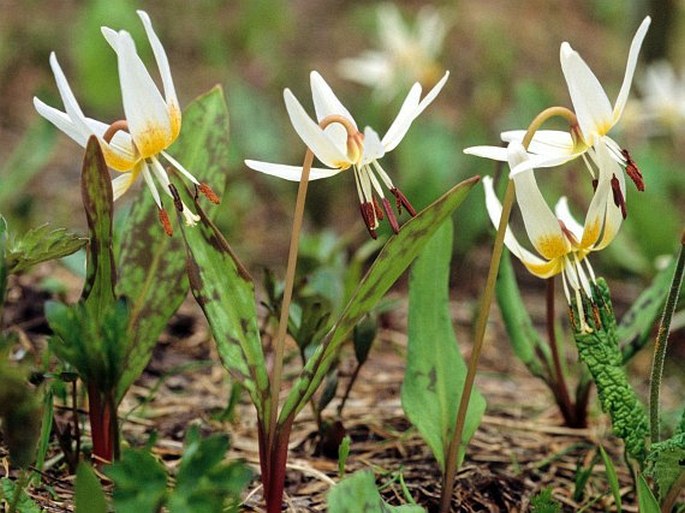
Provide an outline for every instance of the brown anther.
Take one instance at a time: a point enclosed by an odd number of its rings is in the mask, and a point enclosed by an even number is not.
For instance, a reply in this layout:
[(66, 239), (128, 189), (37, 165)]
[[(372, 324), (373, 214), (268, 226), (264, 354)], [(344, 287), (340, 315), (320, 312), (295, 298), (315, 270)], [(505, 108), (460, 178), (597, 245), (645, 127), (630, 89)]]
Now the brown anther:
[(378, 220), (382, 220), (384, 219), (384, 215), (383, 211), (379, 205), (376, 198), (374, 196), (373, 199), (373, 206), (375, 214)]
[(183, 212), (184, 208), (184, 206), (179, 194), (178, 190), (176, 188), (173, 184), (169, 184), (169, 188), (171, 195), (172, 195), (175, 207), (179, 212)]
[(638, 190), (642, 192), (645, 188), (643, 177), (640, 171), (635, 162), (631, 157), (627, 149), (622, 149), (621, 152), (626, 161), (626, 165), (625, 170), (629, 177), (633, 182)]
[(598, 183), (599, 183), (598, 179), (593, 179), (592, 182), (593, 191), (596, 191), (597, 189)]
[(128, 124), (126, 120), (118, 120), (111, 124), (103, 134), (102, 138), (105, 142), (110, 143), (115, 134), (119, 131), (128, 131)]
[(596, 305), (593, 300), (592, 305), (592, 311), (595, 324), (595, 328), (597, 328), (597, 329), (601, 327), (601, 319), (599, 309), (597, 305)]
[(395, 196), (396, 200), (397, 212), (401, 215), (403, 205), (412, 217), (416, 216), (416, 211), (403, 193), (396, 187), (389, 190)]
[(173, 231), (169, 217), (165, 209), (160, 209), (158, 212), (160, 221), (166, 234), (169, 236), (173, 236)]
[(198, 185), (197, 187), (200, 192), (211, 202), (215, 204), (220, 204), (220, 199), (215, 193), (209, 185), (203, 182)]
[(399, 233), (399, 225), (391, 206), (390, 202), (387, 198), (383, 198), (382, 201), (383, 206), (387, 214), (389, 224), (390, 224), (392, 229), (395, 234)]
[(614, 174), (611, 179), (611, 185), (613, 196), (613, 200), (616, 206), (620, 207), (622, 216), (625, 219), (627, 216), (627, 211), (625, 201), (625, 199), (621, 190), (619, 181)]
[(360, 209), (362, 217), (369, 233), (372, 238), (376, 240), (377, 236), (375, 229), (376, 223), (373, 204), (369, 202), (360, 204)]

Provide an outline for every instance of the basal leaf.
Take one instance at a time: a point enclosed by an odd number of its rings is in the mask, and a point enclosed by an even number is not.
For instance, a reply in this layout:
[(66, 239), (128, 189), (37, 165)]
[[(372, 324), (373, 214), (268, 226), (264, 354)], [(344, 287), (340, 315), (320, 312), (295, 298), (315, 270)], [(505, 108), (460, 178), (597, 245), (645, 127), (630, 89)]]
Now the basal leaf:
[(75, 495), (74, 500), (76, 513), (108, 513), (106, 499), (99, 480), (89, 465), (83, 462), (78, 466), (75, 485)]
[(108, 170), (98, 141), (95, 136), (91, 136), (86, 147), (81, 178), (81, 193), (89, 229), (90, 239), (87, 255), (87, 271), (86, 280), (82, 294), (82, 300), (94, 313), (108, 308), (114, 300), (114, 288), (116, 281), (112, 243), (113, 194)]
[(376, 486), (373, 473), (369, 471), (359, 471), (344, 479), (330, 490), (327, 500), (328, 513), (426, 513), (422, 507), (414, 505), (406, 505), (395, 507), (387, 505), (383, 500)]
[[(445, 459), (455, 425), (456, 417), (467, 369), (459, 350), (450, 315), (449, 298), (449, 285), (453, 227), (451, 220), (447, 220), (432, 237), (413, 264), (410, 274), (407, 365), (402, 390), (402, 406), (408, 418), (417, 428), (431, 449), (443, 472), (445, 471)], [(463, 436), (464, 448), (475, 431), (485, 410), (485, 400), (476, 389), (470, 399)], [(457, 464), (461, 463), (464, 453), (461, 449)]]
[(446, 218), (461, 204), (470, 190), (478, 181), (480, 177), (474, 177), (458, 184), (414, 217), (405, 223), (397, 235), (391, 236), (352, 296), (340, 317), (317, 350), (307, 363), (300, 376), (289, 393), (279, 418), (280, 424), (295, 415), (306, 403), (317, 388), (333, 362), (341, 345), (362, 316), (369, 312), (407, 268)]
[(640, 473), (637, 478), (638, 511), (641, 513), (662, 513), (658, 503), (645, 479)]
[(19, 238), (14, 238), (8, 245), (6, 255), (7, 263), (10, 273), (17, 273), (22, 272), (39, 263), (64, 257), (74, 253), (86, 245), (88, 241), (87, 238), (70, 232), (64, 228), (52, 229), (47, 225), (43, 225), (28, 232)]
[[(131, 301), (131, 330), (133, 334), (128, 359), (128, 365), (118, 390), (119, 398), (123, 395), (133, 381), (140, 375), (148, 361), (160, 334), (187, 294), (188, 288), (185, 270), (185, 255), (182, 239), (177, 233), (172, 238), (165, 234), (158, 217), (158, 209), (147, 189), (143, 187), (138, 192), (127, 221), (118, 265), (119, 273), (118, 294), (127, 296)], [(180, 136), (168, 152), (201, 181), (209, 184), (218, 194), (224, 190), (226, 178), (225, 173), (228, 156), (228, 114), (222, 89), (218, 86), (188, 105), (183, 115), (183, 124)], [(214, 215), (214, 209), (210, 209), (210, 215)]]
[(239, 261), (222, 235), (196, 203), (196, 210), (202, 220), (194, 227), (181, 227), (186, 242), (188, 258), (187, 268), (192, 293), (208, 319), (223, 365), (249, 392), (261, 419), (265, 419), (263, 410), (269, 390), (269, 384), (257, 321), (256, 301), (252, 279)]
[(619, 479), (613, 462), (602, 446), (599, 446), (599, 451), (605, 467), (607, 479), (615, 502), (617, 513), (621, 513), (622, 509), (621, 504), (621, 496)]
[(116, 513), (158, 513), (166, 498), (167, 492), (167, 478), (165, 468), (146, 450), (124, 449), (121, 460), (107, 467), (104, 473), (115, 483), (113, 498)]

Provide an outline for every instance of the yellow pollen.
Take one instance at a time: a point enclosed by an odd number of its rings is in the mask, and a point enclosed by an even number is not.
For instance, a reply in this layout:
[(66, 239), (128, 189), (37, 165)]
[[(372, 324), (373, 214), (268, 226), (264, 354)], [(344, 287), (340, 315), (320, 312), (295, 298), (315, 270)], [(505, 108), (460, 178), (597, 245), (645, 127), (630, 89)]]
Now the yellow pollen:
[(580, 244), (580, 248), (588, 248), (595, 244), (599, 238), (600, 234), (600, 222), (599, 218), (595, 218), (590, 225), (586, 224)]
[(561, 235), (552, 235), (548, 236), (544, 236), (537, 239), (535, 246), (539, 253), (546, 258), (550, 260), (561, 257), (568, 253), (568, 247), (566, 242)]

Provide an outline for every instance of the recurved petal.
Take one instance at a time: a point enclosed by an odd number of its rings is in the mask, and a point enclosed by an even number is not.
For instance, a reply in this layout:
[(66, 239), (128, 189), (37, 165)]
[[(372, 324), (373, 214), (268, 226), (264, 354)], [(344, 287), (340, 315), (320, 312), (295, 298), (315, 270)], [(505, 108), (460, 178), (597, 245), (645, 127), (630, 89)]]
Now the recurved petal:
[(583, 238), (583, 227), (572, 215), (568, 204), (568, 200), (566, 196), (562, 196), (555, 206), (555, 215), (573, 235), (578, 242)]
[[(528, 152), (533, 154), (546, 155), (569, 155), (574, 153), (574, 143), (570, 133), (566, 131), (550, 130), (537, 130), (528, 147)], [(522, 142), (526, 132), (525, 130), (513, 130), (500, 133), (502, 141), (507, 142), (517, 141)]]
[(85, 117), (76, 99), (58, 62), (54, 52), (52, 52), (49, 59), (58, 89), (64, 105), (66, 114), (70, 119), (74, 127), (82, 133), (86, 140), (90, 134), (87, 126), (84, 120)]
[(127, 172), (118, 176), (111, 181), (113, 192), (113, 201), (115, 201), (123, 195), (130, 187), (134, 181), (133, 172)]
[(361, 159), (361, 165), (367, 164), (373, 160), (377, 160), (383, 157), (385, 153), (385, 150), (377, 133), (371, 127), (366, 127), (364, 133), (364, 138), (363, 153)]
[(341, 149), (308, 115), (302, 106), (289, 89), (285, 89), (284, 94), (284, 98), (287, 110), (293, 127), (305, 144), (321, 162), (330, 167), (335, 168), (347, 168), (352, 164), (347, 156)]
[(415, 117), (421, 114), (435, 99), (439, 93), (440, 93), (449, 77), (450, 73), (447, 70), (443, 76), (420, 102)]
[(561, 46), (560, 57), (562, 70), (565, 77), (571, 98), (585, 142), (590, 145), (594, 143), (595, 138), (606, 134), (614, 124), (611, 105), (603, 88), (597, 78), (577, 52), (573, 50), (568, 43), (564, 42)]
[(81, 146), (85, 147), (89, 135), (79, 127), (75, 125), (67, 114), (54, 108), (49, 106), (36, 97), (34, 97), (33, 100), (34, 106), (39, 114), (50, 122)]
[(163, 85), (164, 93), (167, 103), (172, 103), (177, 106), (179, 106), (166, 53), (160, 41), (153, 28), (152, 23), (148, 15), (145, 11), (139, 10), (137, 12), (142, 21), (156, 61), (159, 69)]
[[(302, 167), (259, 161), (249, 160), (245, 160), (245, 165), (256, 171), (288, 180), (300, 182), (302, 174)], [(311, 181), (329, 177), (339, 173), (342, 170), (338, 169), (314, 168), (310, 169), (310, 175), (309, 180)]]
[(628, 97), (640, 50), (648, 29), (652, 19), (648, 15), (643, 21), (637, 31), (632, 41), (629, 53), (623, 82), (615, 103), (613, 111), (613, 119), (614, 123), (620, 118), (627, 102)]
[(333, 115), (339, 115), (349, 120), (356, 128), (356, 124), (350, 112), (346, 109), (320, 74), (313, 70), (310, 75), (310, 81), (314, 105), (317, 118), (319, 122), (328, 116)]
[(506, 147), (498, 146), (475, 146), (463, 149), (463, 153), (489, 159), (502, 162), (506, 162), (508, 158), (507, 149)]

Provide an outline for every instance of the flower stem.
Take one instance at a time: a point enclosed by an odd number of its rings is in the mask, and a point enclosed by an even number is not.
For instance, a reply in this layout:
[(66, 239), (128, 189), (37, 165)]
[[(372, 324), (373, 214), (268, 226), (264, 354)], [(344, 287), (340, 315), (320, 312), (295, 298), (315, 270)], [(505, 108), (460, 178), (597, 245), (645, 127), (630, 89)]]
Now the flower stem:
[(300, 234), (304, 215), (304, 208), (310, 173), (313, 160), (313, 153), (308, 148), (304, 159), (301, 179), (299, 183), (294, 215), (285, 280), (285, 285), (277, 333), (275, 340), (275, 348), (274, 363), (271, 378), (269, 427), (268, 432), (268, 443), (270, 450), (275, 438), (283, 365), (284, 351), (289, 315), (289, 309), (292, 298), (298, 254)]
[(651, 443), (657, 443), (660, 439), (659, 413), (660, 409), (660, 389), (662, 381), (663, 370), (671, 321), (674, 314), (685, 272), (685, 231), (681, 238), (681, 245), (669, 294), (667, 298), (655, 343), (650, 382), (650, 435)]

